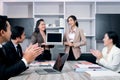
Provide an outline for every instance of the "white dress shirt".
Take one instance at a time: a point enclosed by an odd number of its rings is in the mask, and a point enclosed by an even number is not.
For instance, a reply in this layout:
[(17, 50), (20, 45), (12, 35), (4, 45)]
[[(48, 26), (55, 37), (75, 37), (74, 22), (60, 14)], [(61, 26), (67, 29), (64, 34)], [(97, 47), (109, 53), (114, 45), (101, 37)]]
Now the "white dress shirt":
[(73, 41), (75, 37), (76, 28), (72, 29), (74, 30), (71, 29), (68, 36), (69, 37), (69, 41), (72, 42), (73, 42)]
[(103, 57), (98, 61), (96, 61), (97, 63), (105, 67), (106, 68), (107, 68), (116, 72), (120, 72), (120, 49), (114, 45), (110, 51), (111, 52), (107, 53), (107, 49), (108, 51), (107, 47), (103, 48), (102, 53)]
[(2, 48), (2, 44), (0, 44), (0, 48)]

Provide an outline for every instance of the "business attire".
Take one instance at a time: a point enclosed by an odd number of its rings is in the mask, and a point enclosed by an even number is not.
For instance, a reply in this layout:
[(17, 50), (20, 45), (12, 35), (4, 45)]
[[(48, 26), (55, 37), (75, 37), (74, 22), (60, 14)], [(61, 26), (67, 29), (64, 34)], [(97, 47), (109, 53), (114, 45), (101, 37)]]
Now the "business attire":
[(114, 45), (108, 54), (107, 51), (108, 50), (107, 47), (103, 48), (102, 53), (103, 57), (99, 60), (96, 60), (97, 63), (103, 66), (116, 72), (120, 72), (120, 49)]
[[(50, 48), (53, 48), (55, 46), (51, 45), (44, 45), (44, 52), (37, 57), (36, 60), (41, 61), (47, 60), (51, 60), (51, 55)], [(34, 32), (32, 35), (31, 40), (32, 44), (38, 43), (38, 44), (40, 47), (42, 43), (45, 43), (45, 36), (41, 36), (43, 35), (39, 32), (38, 33)]]
[(26, 70), (28, 67), (27, 68), (25, 61), (24, 63), (25, 60), (18, 57), (19, 56), (15, 54), (17, 53), (13, 53), (16, 51), (12, 50), (13, 49), (9, 46), (4, 46), (2, 47), (1, 43), (0, 46), (0, 80), (7, 80), (11, 77), (15, 76)]
[[(12, 42), (13, 41), (10, 41), (6, 42), (3, 46), (5, 50), (9, 57), (10, 59), (11, 57), (12, 63), (14, 62), (15, 63), (22, 59), (23, 55), (22, 49), (19, 43), (18, 45), (17, 45)], [(14, 55), (14, 59), (12, 59), (13, 57)], [(10, 63), (9, 63), (10, 65), (12, 64)], [(11, 54), (8, 54), (9, 53)]]
[[(81, 29), (77, 27), (73, 30), (71, 30), (71, 28), (66, 30), (65, 34), (64, 35), (64, 40), (63, 38), (64, 42), (65, 48), (65, 53), (68, 53), (69, 54), (68, 59), (69, 60), (77, 60), (80, 56), (81, 53), (80, 46), (82, 46), (86, 44), (86, 39), (82, 30), (83, 29)], [(69, 42), (73, 43), (73, 47), (71, 47), (67, 45), (65, 45), (65, 43), (66, 43)]]

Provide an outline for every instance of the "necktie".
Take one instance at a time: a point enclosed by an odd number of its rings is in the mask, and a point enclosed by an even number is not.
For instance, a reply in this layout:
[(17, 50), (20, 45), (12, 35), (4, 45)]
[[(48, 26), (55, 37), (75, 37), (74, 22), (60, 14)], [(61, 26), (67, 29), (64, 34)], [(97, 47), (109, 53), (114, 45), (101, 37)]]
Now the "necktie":
[(21, 49), (19, 44), (15, 47), (17, 48), (17, 52), (20, 58), (21, 57), (22, 57), (21, 53)]

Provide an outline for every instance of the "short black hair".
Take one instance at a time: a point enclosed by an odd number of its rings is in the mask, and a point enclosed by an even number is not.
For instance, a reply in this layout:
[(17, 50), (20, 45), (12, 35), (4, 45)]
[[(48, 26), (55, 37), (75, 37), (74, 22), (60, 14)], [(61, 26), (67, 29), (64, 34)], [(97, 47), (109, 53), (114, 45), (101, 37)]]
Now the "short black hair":
[(8, 31), (7, 30), (7, 26), (6, 21), (8, 21), (8, 20), (7, 16), (1, 16), (0, 14), (0, 30)]
[(21, 34), (22, 35), (24, 31), (24, 27), (20, 26), (14, 26), (14, 28), (13, 26), (11, 30), (12, 34), (11, 35), (11, 39), (15, 39), (19, 37), (21, 38)]
[(113, 44), (120, 48), (120, 45), (119, 38), (116, 32), (112, 31), (109, 31), (105, 33), (108, 35), (109, 39), (112, 39), (113, 40)]

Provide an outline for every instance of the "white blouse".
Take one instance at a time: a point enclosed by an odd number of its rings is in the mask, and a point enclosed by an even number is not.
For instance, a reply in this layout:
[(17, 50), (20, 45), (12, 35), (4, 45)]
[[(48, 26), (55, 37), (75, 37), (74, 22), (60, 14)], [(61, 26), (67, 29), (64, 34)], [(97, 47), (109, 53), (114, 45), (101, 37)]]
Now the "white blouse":
[(116, 72), (120, 72), (120, 49), (114, 45), (109, 53), (107, 53), (107, 49), (108, 51), (107, 47), (103, 48), (102, 52), (103, 56), (99, 61), (96, 61), (97, 63), (105, 67), (106, 68), (107, 68)]
[(75, 37), (76, 28), (75, 27), (72, 31), (71, 29), (68, 35), (70, 43), (71, 41), (72, 43)]

